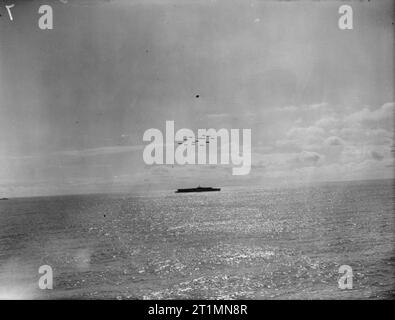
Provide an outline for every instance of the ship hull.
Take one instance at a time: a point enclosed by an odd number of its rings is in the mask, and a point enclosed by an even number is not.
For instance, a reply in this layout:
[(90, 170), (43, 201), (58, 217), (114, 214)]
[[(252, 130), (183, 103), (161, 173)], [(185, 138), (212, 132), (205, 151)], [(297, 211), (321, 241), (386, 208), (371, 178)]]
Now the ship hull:
[(202, 188), (195, 188), (179, 189), (174, 193), (185, 193), (202, 192), (208, 192), (219, 191), (222, 189), (218, 188), (204, 188), (200, 187)]

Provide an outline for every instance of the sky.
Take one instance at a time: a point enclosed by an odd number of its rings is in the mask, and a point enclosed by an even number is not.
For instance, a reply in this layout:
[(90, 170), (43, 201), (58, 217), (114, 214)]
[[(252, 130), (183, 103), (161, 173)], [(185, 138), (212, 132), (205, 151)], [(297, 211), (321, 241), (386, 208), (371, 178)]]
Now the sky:
[[(394, 142), (394, 1), (179, 1), (128, 1), (124, 0), (102, 1), (44, 1), (26, 0), (14, 2), (12, 22), (2, 3), (0, 11), (0, 196), (25, 196), (166, 189), (204, 185), (224, 186), (269, 185), (326, 181), (377, 179), (393, 178)], [(145, 144), (143, 134), (148, 128), (158, 128), (165, 134), (165, 120), (174, 120), (176, 129), (189, 128), (196, 132), (200, 128), (252, 129), (252, 167), (249, 176), (233, 176), (231, 166), (213, 165), (146, 165), (142, 157)], [(338, 29), (338, 8), (346, 2), (353, 8), (353, 30)], [(54, 30), (41, 30), (38, 26), (40, 4), (50, 4), (53, 8)]]

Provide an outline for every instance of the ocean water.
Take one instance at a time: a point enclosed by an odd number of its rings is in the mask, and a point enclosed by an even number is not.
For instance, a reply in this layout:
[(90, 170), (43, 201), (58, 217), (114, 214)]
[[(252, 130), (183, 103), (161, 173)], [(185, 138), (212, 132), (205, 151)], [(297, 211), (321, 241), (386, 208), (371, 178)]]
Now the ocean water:
[[(221, 192), (188, 194), (176, 194), (171, 191), (140, 195), (120, 194), (22, 198), (0, 201), (0, 298), (23, 299), (307, 299), (387, 299), (393, 297), (395, 291), (394, 216), (394, 180), (332, 183), (286, 189), (224, 188)], [(52, 290), (39, 290), (38, 283), (40, 276), (38, 270), (41, 265), (52, 266), (54, 282)], [(340, 265), (349, 265), (353, 271), (353, 289), (341, 290), (338, 285)]]

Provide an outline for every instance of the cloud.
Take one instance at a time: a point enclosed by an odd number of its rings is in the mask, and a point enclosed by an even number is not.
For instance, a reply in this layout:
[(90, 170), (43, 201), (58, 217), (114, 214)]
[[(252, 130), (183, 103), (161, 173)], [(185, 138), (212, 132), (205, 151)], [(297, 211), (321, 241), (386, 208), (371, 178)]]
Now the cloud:
[(142, 145), (135, 145), (129, 146), (123, 145), (125, 146), (110, 146), (94, 148), (83, 149), (77, 150), (64, 150), (60, 151), (52, 152), (48, 154), (40, 154), (17, 156), (12, 156), (0, 157), (0, 159), (25, 160), (35, 159), (39, 158), (56, 157), (60, 156), (81, 157), (96, 156), (101, 155), (114, 154), (132, 152), (139, 151), (143, 150), (144, 146)]
[(310, 150), (320, 148), (323, 143), (323, 139), (325, 135), (325, 130), (319, 127), (313, 126), (307, 127), (293, 127), (288, 130), (285, 136), (285, 139), (281, 139), (276, 141), (276, 147), (295, 149), (293, 150)]
[(339, 120), (332, 116), (324, 116), (315, 123), (315, 126), (325, 129), (331, 129), (339, 125)]
[(395, 113), (395, 103), (391, 102), (392, 103), (387, 103), (383, 104), (380, 108), (373, 110), (367, 107), (364, 108), (345, 117), (345, 121), (347, 122), (360, 124), (366, 126), (375, 126), (388, 127), (392, 127)]
[(77, 156), (77, 157), (92, 156), (111, 154), (123, 153), (128, 152), (133, 152), (142, 150), (145, 147), (142, 145), (134, 145), (130, 146), (111, 146), (103, 147), (78, 150), (63, 151), (55, 153), (53, 154), (56, 155)]
[(289, 105), (291, 106), (287, 106), (281, 107), (281, 106), (276, 108), (277, 111), (284, 112), (295, 112), (301, 109), (293, 105)]
[(340, 138), (336, 136), (332, 136), (330, 137), (325, 140), (325, 144), (329, 146), (342, 146), (344, 145), (344, 141)]
[(372, 158), (378, 161), (380, 161), (384, 159), (384, 156), (380, 153), (376, 151), (371, 151), (370, 153)]
[(279, 113), (285, 111), (283, 121), (279, 120), (271, 127), (276, 132), (275, 139), (270, 148), (264, 148), (265, 144), (253, 149), (264, 156), (254, 160), (256, 164), (262, 158), (266, 170), (262, 171), (262, 174), (280, 177), (298, 178), (303, 179), (302, 175), (308, 173), (317, 180), (324, 179), (334, 180), (391, 177), (394, 173), (389, 169), (393, 167), (394, 150), (393, 127), (394, 103), (390, 102), (376, 108), (354, 106), (350, 107), (323, 103), (307, 106), (278, 107), (274, 109)]
[(299, 154), (293, 159), (292, 160), (293, 163), (302, 166), (314, 166), (318, 164), (321, 159), (322, 161), (323, 157), (323, 156), (315, 152), (304, 151)]
[(230, 115), (226, 113), (214, 113), (210, 114), (207, 114), (206, 117), (210, 119), (221, 119), (230, 117)]
[(329, 107), (328, 103), (322, 102), (323, 103), (312, 104), (307, 106), (308, 109), (313, 110), (320, 110), (325, 109)]
[(313, 126), (309, 126), (311, 127), (304, 127), (292, 128), (287, 132), (286, 136), (290, 138), (295, 138), (300, 140), (304, 140), (319, 136), (322, 137), (324, 134), (324, 130), (321, 128)]

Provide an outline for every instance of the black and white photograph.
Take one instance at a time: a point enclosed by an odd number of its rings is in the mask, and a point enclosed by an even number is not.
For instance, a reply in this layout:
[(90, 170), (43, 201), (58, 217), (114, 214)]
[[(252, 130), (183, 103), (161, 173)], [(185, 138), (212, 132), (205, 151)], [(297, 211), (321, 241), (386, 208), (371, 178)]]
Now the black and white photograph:
[[(247, 305), (230, 301), (269, 300), (391, 300), (395, 297), (394, 116), (395, 1), (391, 0), (306, 0), (0, 0), (0, 300), (156, 300), (165, 304), (153, 303), (144, 313), (182, 318), (186, 313), (247, 315)], [(217, 301), (213, 309), (172, 307), (164, 307), (169, 300)]]

